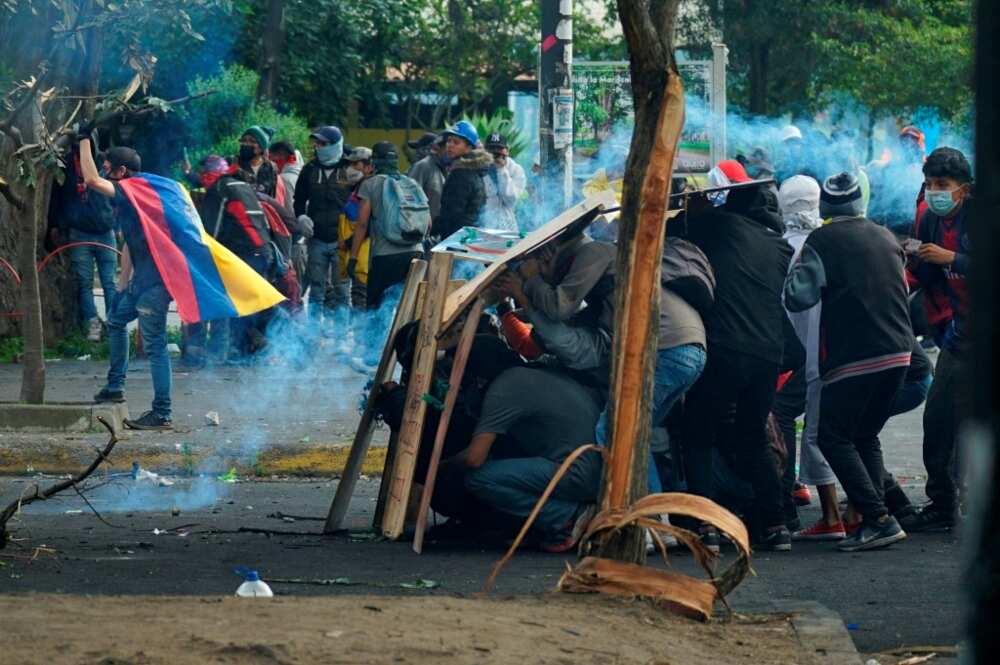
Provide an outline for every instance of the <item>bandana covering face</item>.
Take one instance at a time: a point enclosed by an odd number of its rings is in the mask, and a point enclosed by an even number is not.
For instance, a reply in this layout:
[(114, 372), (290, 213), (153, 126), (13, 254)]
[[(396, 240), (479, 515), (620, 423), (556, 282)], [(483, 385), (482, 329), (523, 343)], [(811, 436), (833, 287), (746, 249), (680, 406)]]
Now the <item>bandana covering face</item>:
[(781, 186), (778, 196), (779, 207), (786, 227), (790, 230), (809, 231), (814, 230), (822, 224), (822, 219), (819, 212), (820, 190), (819, 184), (812, 178), (807, 176), (797, 175), (786, 180)]

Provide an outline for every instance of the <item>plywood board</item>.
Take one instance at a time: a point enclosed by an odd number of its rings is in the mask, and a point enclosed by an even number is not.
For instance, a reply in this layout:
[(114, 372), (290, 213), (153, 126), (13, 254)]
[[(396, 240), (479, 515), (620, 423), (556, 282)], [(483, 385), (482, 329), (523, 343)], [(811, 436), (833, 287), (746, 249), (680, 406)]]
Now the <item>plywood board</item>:
[(613, 192), (605, 191), (593, 195), (564, 211), (555, 218), (527, 235), (478, 275), (448, 297), (444, 307), (442, 331), (448, 330), (458, 318), (506, 267), (510, 263), (524, 257), (553, 239), (580, 226), (587, 227), (604, 208), (612, 208), (617, 204)]

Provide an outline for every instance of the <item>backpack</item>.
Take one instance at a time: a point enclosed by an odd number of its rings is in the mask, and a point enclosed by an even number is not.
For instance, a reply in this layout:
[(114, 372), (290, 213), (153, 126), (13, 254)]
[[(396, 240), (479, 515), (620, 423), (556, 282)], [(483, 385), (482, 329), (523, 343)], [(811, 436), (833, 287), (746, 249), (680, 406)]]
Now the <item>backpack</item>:
[(710, 312), (714, 305), (714, 295), (716, 280), (710, 263), (703, 251), (691, 242), (675, 237), (668, 237), (665, 242), (661, 263), (661, 285), (677, 294), (704, 317)]
[(425, 238), (430, 228), (431, 218), (428, 200), (423, 190), (415, 180), (403, 175), (385, 176), (382, 193), (382, 210), (381, 229), (386, 239), (395, 244), (404, 245), (417, 243)]

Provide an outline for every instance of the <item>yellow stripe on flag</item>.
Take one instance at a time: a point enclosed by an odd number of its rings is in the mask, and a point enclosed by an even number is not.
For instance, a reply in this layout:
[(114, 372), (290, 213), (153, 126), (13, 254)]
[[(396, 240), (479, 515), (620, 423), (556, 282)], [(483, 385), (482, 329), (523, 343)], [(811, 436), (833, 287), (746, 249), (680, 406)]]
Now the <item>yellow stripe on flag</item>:
[(283, 296), (265, 279), (252, 268), (206, 232), (202, 226), (202, 237), (209, 249), (227, 294), (240, 316), (245, 316), (265, 310), (285, 300)]

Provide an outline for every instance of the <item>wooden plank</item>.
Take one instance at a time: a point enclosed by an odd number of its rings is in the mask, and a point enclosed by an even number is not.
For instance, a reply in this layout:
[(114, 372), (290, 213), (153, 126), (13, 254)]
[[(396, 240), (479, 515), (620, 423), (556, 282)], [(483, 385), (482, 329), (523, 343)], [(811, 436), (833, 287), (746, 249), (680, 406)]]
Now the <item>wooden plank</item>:
[(418, 512), (413, 548), (418, 554), (422, 552), (424, 533), (426, 528), (430, 504), (436, 480), (437, 471), (450, 421), (455, 405), (473, 341), (475, 337), (480, 316), (485, 305), (483, 298), (478, 298), (468, 313), (456, 350), (449, 379), (449, 386), (436, 433)]
[[(425, 281), (420, 283), (417, 295), (415, 312), (423, 312), (427, 282)], [(450, 280), (448, 284), (447, 294), (452, 294), (467, 283), (466, 280)]]
[(440, 326), (452, 264), (452, 255), (440, 253), (432, 256), (428, 272), (427, 298), (421, 316), (416, 351), (410, 375), (398, 445), (382, 522), (382, 533), (390, 539), (397, 539), (403, 532), (407, 505), (412, 486), (415, 467), (427, 406), (423, 396), (431, 391), (437, 348), (437, 333)]
[(458, 318), (506, 267), (511, 262), (521, 258), (572, 228), (574, 224), (581, 223), (585, 226), (592, 222), (602, 209), (615, 207), (617, 203), (614, 193), (609, 190), (592, 195), (580, 203), (569, 208), (552, 220), (527, 235), (486, 269), (448, 297), (444, 310), (442, 330), (448, 330)]
[(380, 483), (376, 506), (373, 516), (373, 530), (381, 533), (383, 517), (390, 487), (392, 470), (395, 463), (399, 432), (397, 431), (392, 431), (388, 441), (386, 457), (383, 474)]
[(421, 259), (414, 259), (411, 263), (404, 286), (373, 382), (371, 390), (354, 438), (345, 467), (329, 510), (323, 532), (330, 533), (341, 529), (365, 459), (370, 446), (375, 424), (375, 414), (374, 405), (382, 384), (391, 379), (395, 365), (395, 355), (393, 349), (393, 343), (398, 330), (414, 319), (415, 308), (418, 289), (427, 270), (427, 262)]

